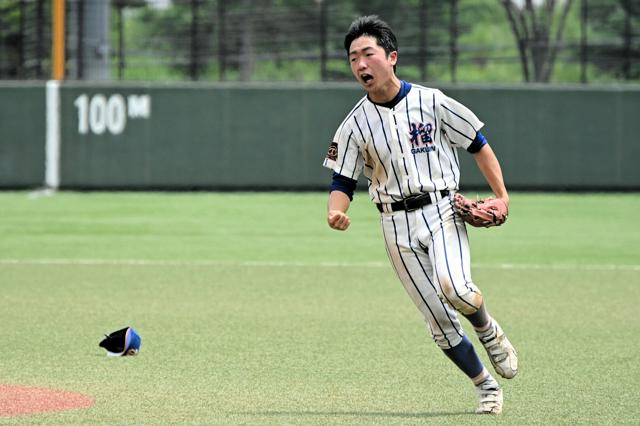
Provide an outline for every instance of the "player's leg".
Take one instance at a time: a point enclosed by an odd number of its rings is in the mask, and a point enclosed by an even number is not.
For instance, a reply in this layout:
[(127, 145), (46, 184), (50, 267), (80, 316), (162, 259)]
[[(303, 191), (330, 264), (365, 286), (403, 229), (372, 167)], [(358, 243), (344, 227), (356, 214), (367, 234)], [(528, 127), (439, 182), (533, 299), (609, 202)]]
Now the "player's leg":
[[(489, 314), (486, 308), (483, 295), (471, 279), (470, 264), (470, 251), (467, 233), (464, 222), (455, 213), (451, 204), (446, 202), (438, 203), (432, 215), (437, 215), (438, 223), (430, 226), (431, 248), (430, 254), (434, 267), (434, 276), (442, 297), (470, 321), (487, 352), (496, 371), (505, 378), (513, 378), (517, 373), (518, 364), (517, 353), (507, 338), (499, 325)], [(435, 218), (431, 217), (431, 222), (437, 222)]]
[(433, 281), (431, 261), (422, 248), (414, 243), (411, 236), (412, 227), (416, 226), (414, 215), (404, 212), (398, 212), (391, 214), (381, 214), (381, 221), (383, 234), (388, 255), (394, 269), (409, 296), (423, 315), (435, 342), (440, 348), (445, 349), (456, 346), (462, 341), (463, 331), (456, 312), (439, 298), (436, 285)]
[(434, 341), (443, 351), (472, 381), (481, 402), (476, 412), (497, 414), (502, 411), (502, 389), (481, 362), (470, 341), (464, 334), (455, 311), (439, 297), (434, 281), (431, 261), (426, 251), (411, 239), (410, 230), (424, 226), (416, 222), (416, 214), (397, 213), (390, 215), (382, 215), (382, 224), (388, 255), (395, 270), (406, 291), (425, 318)]
[(427, 248), (434, 268), (434, 276), (440, 296), (450, 305), (463, 315), (475, 317), (476, 322), (481, 326), (483, 321), (487, 323), (488, 319), (483, 308), (483, 297), (481, 292), (471, 280), (469, 247), (464, 226), (460, 227), (460, 222), (456, 221), (456, 216), (449, 200), (445, 198), (432, 207), (421, 212), (421, 217), (427, 229), (426, 233), (421, 234), (420, 242)]
[[(518, 371), (518, 361), (517, 352), (507, 337), (498, 323), (487, 311), (483, 297), (482, 303), (476, 312), (471, 314), (466, 314), (465, 317), (471, 322), (478, 337), (488, 354), (492, 364), (497, 373), (503, 377), (509, 379), (514, 378)], [(466, 227), (461, 218), (455, 216), (454, 220), (460, 232), (462, 244), (468, 254), (470, 252)], [(468, 265), (465, 268), (470, 269)]]
[(470, 378), (475, 387), (479, 400), (479, 405), (475, 413), (484, 414), (499, 414), (502, 412), (503, 398), (503, 393), (501, 387), (495, 379), (482, 364), (472, 344), (465, 335), (460, 344), (452, 348), (444, 350), (445, 354)]
[(518, 359), (517, 352), (496, 320), (490, 317), (489, 323), (483, 328), (474, 328), (479, 340), (484, 347), (496, 372), (503, 377), (509, 379), (515, 377), (518, 371)]

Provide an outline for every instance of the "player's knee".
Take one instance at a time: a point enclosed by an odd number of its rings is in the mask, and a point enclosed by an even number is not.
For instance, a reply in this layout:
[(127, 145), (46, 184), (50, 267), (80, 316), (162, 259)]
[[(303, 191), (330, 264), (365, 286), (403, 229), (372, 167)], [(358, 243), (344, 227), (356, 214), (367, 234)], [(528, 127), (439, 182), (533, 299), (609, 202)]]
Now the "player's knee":
[(449, 281), (444, 283), (441, 283), (444, 299), (455, 309), (464, 315), (469, 315), (478, 311), (483, 302), (482, 292), (472, 283), (465, 282), (463, 285), (455, 286)]
[(474, 303), (474, 299), (477, 299), (476, 295), (468, 294), (464, 297), (460, 297), (456, 299), (454, 308), (464, 315), (470, 315), (476, 313), (480, 307), (481, 303)]

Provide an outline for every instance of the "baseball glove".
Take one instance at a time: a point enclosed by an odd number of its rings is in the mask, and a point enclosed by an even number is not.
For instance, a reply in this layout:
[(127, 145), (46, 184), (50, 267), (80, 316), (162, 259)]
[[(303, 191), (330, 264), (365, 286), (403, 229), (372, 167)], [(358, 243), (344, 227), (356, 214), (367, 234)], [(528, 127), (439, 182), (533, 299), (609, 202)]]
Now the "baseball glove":
[(457, 192), (454, 197), (454, 203), (458, 212), (465, 222), (475, 227), (485, 227), (500, 226), (507, 220), (508, 212), (508, 208), (506, 204), (503, 200), (495, 198), (489, 198), (473, 201), (465, 197)]

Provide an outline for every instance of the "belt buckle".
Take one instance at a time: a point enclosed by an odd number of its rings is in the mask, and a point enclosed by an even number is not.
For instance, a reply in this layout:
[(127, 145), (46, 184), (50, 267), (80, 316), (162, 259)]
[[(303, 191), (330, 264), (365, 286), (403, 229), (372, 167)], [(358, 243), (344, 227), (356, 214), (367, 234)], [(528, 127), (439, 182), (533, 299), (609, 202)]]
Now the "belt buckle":
[(416, 210), (418, 207), (410, 207), (409, 204), (410, 203), (417, 199), (419, 196), (416, 195), (412, 195), (402, 200), (402, 203), (404, 207), (405, 211), (409, 212), (412, 211)]

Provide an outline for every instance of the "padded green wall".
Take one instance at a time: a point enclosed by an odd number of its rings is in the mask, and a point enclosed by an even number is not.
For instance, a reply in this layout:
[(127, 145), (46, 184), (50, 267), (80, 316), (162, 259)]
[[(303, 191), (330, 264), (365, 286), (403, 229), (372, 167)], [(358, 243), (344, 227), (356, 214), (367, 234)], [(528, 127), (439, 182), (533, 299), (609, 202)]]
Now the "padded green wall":
[(42, 186), (44, 179), (45, 151), (46, 119), (45, 114), (45, 83), (18, 83), (0, 82), (0, 188), (29, 187), (35, 187)]
[[(66, 82), (61, 87), (61, 187), (68, 188), (270, 189), (274, 188), (313, 189), (327, 187), (331, 174), (320, 165), (336, 128), (363, 93), (355, 84), (304, 85), (300, 84), (93, 84)], [(563, 189), (640, 189), (640, 169), (635, 162), (640, 155), (640, 86), (591, 87), (523, 86), (480, 87), (456, 85), (440, 87), (444, 92), (469, 106), (486, 124), (484, 132), (501, 161), (507, 184), (510, 188)], [(0, 85), (0, 119), (2, 139), (0, 146), (0, 183), (4, 186), (39, 186), (44, 177), (45, 108), (44, 85), (20, 88)], [(79, 132), (79, 99), (85, 95), (85, 102), (99, 95), (127, 100), (131, 96), (150, 96), (149, 118), (128, 117), (120, 134)], [(468, 153), (460, 152), (463, 169), (463, 187), (482, 187), (484, 182)]]
[[(66, 87), (62, 96), (63, 111), (62, 186), (92, 187), (249, 188), (309, 188), (322, 186), (329, 177), (320, 166), (334, 130), (348, 111), (355, 91), (342, 88), (313, 88), (278, 86), (223, 86), (185, 85), (177, 87), (150, 86), (126, 87)], [(114, 94), (149, 94), (151, 101), (151, 116), (147, 119), (130, 120), (122, 134), (116, 136), (108, 134), (79, 134), (77, 128), (77, 110), (73, 101), (83, 94), (92, 97), (99, 93), (108, 97)]]
[[(485, 123), (485, 134), (499, 157), (507, 183), (512, 187), (525, 188), (570, 189), (640, 188), (640, 170), (636, 159), (640, 157), (640, 87), (579, 88), (575, 87), (522, 86), (509, 88), (452, 88), (447, 93), (462, 100), (479, 115)], [(481, 182), (482, 178), (474, 167), (464, 167), (469, 182)]]

